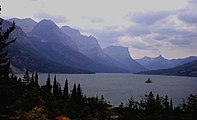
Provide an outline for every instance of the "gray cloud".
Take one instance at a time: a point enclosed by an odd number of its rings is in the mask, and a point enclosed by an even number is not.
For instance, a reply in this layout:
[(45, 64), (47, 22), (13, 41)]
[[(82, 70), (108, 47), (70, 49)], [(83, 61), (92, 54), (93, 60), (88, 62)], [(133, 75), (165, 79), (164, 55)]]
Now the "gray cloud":
[(103, 29), (108, 30), (115, 30), (119, 28), (118, 26), (114, 25), (112, 26), (107, 26)]
[(66, 17), (62, 16), (53, 16), (49, 14), (42, 12), (36, 14), (33, 16), (39, 19), (48, 19), (52, 20), (57, 23), (64, 23), (68, 21)]
[(99, 40), (102, 46), (109, 46), (109, 45), (118, 43), (118, 39), (119, 37), (125, 35), (121, 32), (117, 31), (103, 31), (101, 32), (95, 32), (94, 34)]
[(197, 4), (197, 0), (189, 0), (189, 3), (192, 4)]
[(112, 45), (117, 45), (118, 41), (118, 38), (125, 35), (124, 34), (122, 31), (117, 31), (113, 30), (106, 28), (108, 29), (100, 30), (93, 30), (95, 31), (90, 30), (93, 35), (98, 39), (100, 44), (102, 47), (106, 47)]
[(160, 34), (160, 35), (154, 37), (155, 40), (167, 40), (168, 38), (168, 37)]
[(93, 23), (101, 23), (105, 21), (101, 18), (91, 17), (84, 16), (81, 16), (82, 19), (84, 19), (88, 20)]
[(184, 46), (189, 45), (193, 42), (192, 41), (191, 39), (179, 38), (175, 38), (177, 39), (173, 39), (169, 41), (171, 44), (178, 46)]
[(177, 32), (177, 30), (170, 28), (158, 28), (157, 30), (153, 30), (154, 33), (156, 33), (167, 36), (173, 36), (179, 34), (179, 32)]
[(197, 24), (197, 0), (189, 0), (188, 5), (185, 9), (180, 10), (177, 16), (178, 16), (179, 19), (187, 23), (192, 24)]
[(157, 50), (155, 51), (159, 50), (153, 46), (149, 45), (141, 44), (134, 44), (136, 45), (131, 45), (132, 48), (143, 50)]
[[(133, 48), (141, 50), (146, 50), (150, 52), (155, 51), (161, 51), (165, 53), (166, 53), (166, 49), (168, 49), (178, 51), (177, 49), (184, 51), (190, 50), (193, 46), (197, 44), (197, 31), (190, 25), (197, 23), (197, 17), (196, 13), (191, 6), (191, 3), (196, 4), (197, 0), (190, 0), (190, 5), (186, 8), (174, 11), (166, 12), (165, 11), (161, 12), (152, 12), (144, 13), (130, 14), (126, 17), (131, 23), (135, 23), (134, 25), (122, 30), (118, 30), (119, 27), (115, 25), (113, 26), (107, 26), (102, 30), (95, 31), (89, 30), (89, 32), (93, 34), (98, 40), (102, 47), (104, 47), (112, 45), (120, 45), (120, 44)], [(180, 21), (184, 21), (184, 23), (182, 22)], [(186, 9), (189, 8), (191, 9)], [(120, 38), (119, 40), (117, 39)]]
[[(189, 12), (185, 12), (184, 14), (184, 12), (179, 14), (178, 17), (179, 19), (187, 23), (192, 24), (197, 24), (197, 12), (191, 11)], [(196, 8), (196, 10), (197, 10), (197, 9)], [(191, 13), (190, 14), (190, 12), (191, 12)]]
[(145, 26), (138, 25), (138, 26), (128, 28), (126, 31), (128, 34), (136, 36), (144, 35), (151, 34), (151, 31)]
[(166, 17), (171, 13), (167, 12), (164, 12), (164, 11), (162, 12), (155, 12), (141, 13), (131, 14), (127, 15), (127, 18), (133, 22), (137, 23), (138, 24), (145, 25), (149, 25), (153, 24), (158, 21)]

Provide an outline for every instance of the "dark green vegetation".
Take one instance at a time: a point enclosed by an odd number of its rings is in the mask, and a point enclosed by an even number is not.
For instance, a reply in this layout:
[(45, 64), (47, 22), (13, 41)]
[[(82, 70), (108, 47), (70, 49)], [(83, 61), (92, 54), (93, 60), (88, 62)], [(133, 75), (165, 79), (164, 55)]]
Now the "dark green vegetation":
[(146, 74), (161, 75), (171, 75), (182, 76), (186, 76), (197, 77), (197, 60), (194, 60), (194, 61), (181, 65), (178, 66), (173, 68), (165, 69), (156, 70), (141, 72), (137, 74)]
[[(78, 85), (74, 84), (71, 94), (68, 89), (68, 82), (69, 81), (65, 80), (65, 85), (62, 91), (60, 84), (57, 81), (55, 76), (52, 85), (50, 79), (50, 74), (47, 79), (46, 84), (40, 87), (38, 84), (38, 74), (32, 74), (30, 77), (28, 72), (27, 70), (22, 80), (21, 78), (17, 79), (17, 77), (12, 76), (7, 79), (1, 79), (0, 94), (1, 98), (0, 119), (4, 119), (4, 120), (8, 119), (25, 120), (32, 120), (34, 119), (32, 115), (37, 116), (43, 117), (38, 120), (54, 119), (59, 116), (66, 116), (72, 119), (81, 120), (92, 120), (93, 118), (106, 119), (108, 115), (107, 112), (109, 109), (110, 105), (105, 102), (103, 97), (100, 98), (96, 97), (88, 97), (84, 96), (79, 83)], [(33, 114), (34, 112), (39, 111), (40, 108), (43, 111), (37, 114)]]
[(196, 120), (197, 118), (197, 95), (190, 95), (188, 98), (188, 102), (178, 106), (179, 107), (173, 107), (172, 99), (169, 100), (167, 95), (164, 97), (160, 97), (159, 95), (153, 96), (155, 95), (151, 92), (147, 95), (145, 95), (144, 99), (139, 102), (134, 101), (134, 99), (132, 98), (130, 98), (128, 103), (125, 107), (122, 103), (119, 107), (113, 109), (113, 110), (119, 117), (119, 119), (117, 120)]

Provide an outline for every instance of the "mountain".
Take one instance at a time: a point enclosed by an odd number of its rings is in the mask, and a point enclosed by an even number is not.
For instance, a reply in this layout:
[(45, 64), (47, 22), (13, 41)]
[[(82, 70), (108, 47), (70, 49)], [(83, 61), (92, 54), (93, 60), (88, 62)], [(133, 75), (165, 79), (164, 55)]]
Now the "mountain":
[[(13, 70), (17, 70), (16, 69), (18, 70), (13, 72), (23, 71), (24, 69), (28, 69), (31, 71), (35, 71), (45, 73), (94, 73), (89, 71), (76, 68), (64, 65), (53, 61), (42, 56), (39, 51), (37, 51), (31, 42), (28, 36), (24, 33), (20, 27), (16, 26), (16, 29), (11, 33), (10, 38), (17, 38), (16, 42), (9, 47), (9, 54), (11, 59), (11, 63)], [(11, 22), (4, 20), (3, 23), (3, 29), (7, 29), (11, 24)]]
[(92, 59), (93, 60), (99, 63), (105, 64), (113, 66), (118, 66), (118, 63), (114, 60), (109, 57), (106, 53), (104, 53), (98, 42), (96, 38), (92, 36), (88, 36), (90, 37), (80, 34), (79, 30), (74, 29), (68, 26), (64, 26), (60, 28), (62, 29), (61, 30), (66, 34), (72, 38), (72, 39), (77, 45), (79, 52), (80, 52), (85, 55)]
[(109, 55), (110, 57), (114, 59), (122, 65), (122, 68), (129, 70), (131, 72), (136, 72), (148, 70), (141, 65), (131, 58), (130, 54), (127, 47), (117, 46), (111, 46), (103, 49), (105, 53)]
[(155, 70), (142, 72), (136, 73), (139, 74), (146, 74), (161, 75), (171, 75), (182, 76), (186, 76), (197, 77), (197, 60), (194, 60), (194, 61), (187, 63), (186, 63), (182, 65), (177, 66), (173, 68), (165, 69)]
[(7, 20), (11, 22), (14, 21), (15, 21), (16, 25), (16, 26), (20, 26), (22, 30), (26, 33), (31, 32), (36, 25), (38, 23), (33, 20), (34, 19), (29, 18), (21, 19), (17, 18), (14, 18)]
[(184, 58), (174, 59), (168, 60), (177, 65), (180, 65), (191, 62), (195, 60), (197, 60), (197, 56), (191, 56)]
[(163, 57), (164, 56), (159, 55), (159, 56), (154, 58), (148, 57), (146, 56), (140, 59), (137, 59), (135, 60), (146, 68), (150, 70), (163, 69), (174, 67), (177, 65), (175, 64), (172, 62), (171, 62)]
[(159, 56), (154, 58), (148, 57), (146, 56), (140, 59), (136, 59), (136, 61), (142, 65), (150, 70), (165, 69), (174, 67), (180, 65), (196, 60), (197, 60), (197, 56), (190, 56), (185, 58), (173, 59), (169, 60), (164, 58), (163, 56), (159, 55)]
[(61, 30), (53, 21), (44, 19), (45, 20), (40, 21), (33, 29), (29, 34), (37, 37), (41, 39), (43, 43), (44, 42), (47, 42), (52, 44), (55, 43), (61, 44), (65, 46), (65, 47), (69, 47), (73, 49), (74, 50), (78, 51), (77, 45), (75, 43), (72, 39), (73, 38), (71, 38), (62, 32)]
[(71, 37), (62, 32), (60, 28), (52, 21), (48, 20), (42, 20), (36, 25), (32, 31), (28, 34), (31, 42), (32, 42), (33, 46), (35, 46), (37, 51), (45, 57), (49, 59), (58, 63), (66, 65), (77, 68), (95, 72), (125, 72), (127, 71), (120, 68), (96, 62), (87, 56), (78, 51), (78, 47)]

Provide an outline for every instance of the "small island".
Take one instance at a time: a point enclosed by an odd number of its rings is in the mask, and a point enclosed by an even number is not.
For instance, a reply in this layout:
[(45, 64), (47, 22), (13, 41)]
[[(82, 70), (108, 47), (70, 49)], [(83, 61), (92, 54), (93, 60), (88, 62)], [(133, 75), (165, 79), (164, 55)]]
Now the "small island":
[(149, 77), (148, 80), (145, 81), (145, 83), (152, 83), (152, 82)]

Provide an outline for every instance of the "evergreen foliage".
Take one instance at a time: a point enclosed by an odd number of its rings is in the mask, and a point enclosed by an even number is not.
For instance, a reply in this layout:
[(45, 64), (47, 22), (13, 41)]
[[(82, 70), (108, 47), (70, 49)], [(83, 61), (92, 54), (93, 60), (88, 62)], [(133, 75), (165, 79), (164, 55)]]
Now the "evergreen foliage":
[(7, 79), (10, 72), (10, 60), (8, 56), (8, 51), (7, 47), (12, 43), (16, 41), (16, 38), (12, 40), (10, 40), (10, 37), (9, 37), (12, 31), (13, 32), (15, 28), (15, 24), (13, 21), (12, 25), (8, 28), (6, 29), (8, 30), (4, 30), (2, 26), (3, 22), (3, 19), (0, 19), (0, 79), (3, 78)]

